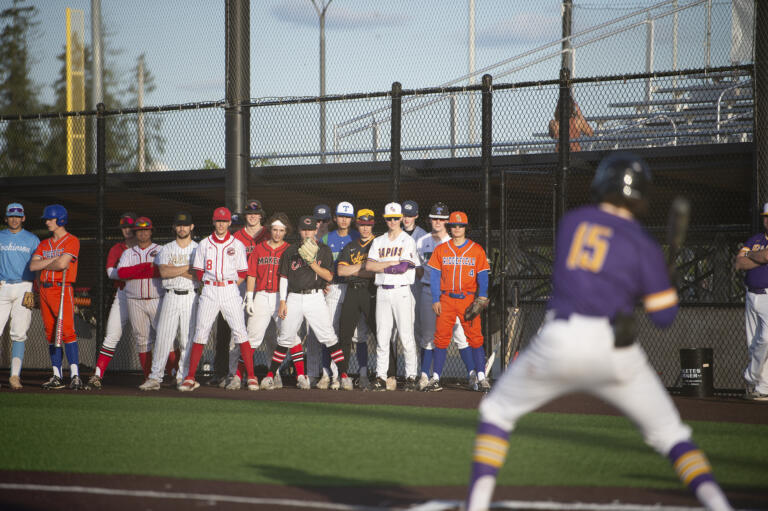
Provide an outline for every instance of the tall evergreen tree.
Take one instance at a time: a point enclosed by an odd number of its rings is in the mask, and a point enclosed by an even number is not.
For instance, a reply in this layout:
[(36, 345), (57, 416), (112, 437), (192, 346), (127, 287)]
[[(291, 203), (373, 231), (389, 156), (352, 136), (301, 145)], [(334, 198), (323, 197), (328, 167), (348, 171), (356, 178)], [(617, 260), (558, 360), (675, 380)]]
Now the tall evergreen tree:
[[(35, 18), (37, 14), (35, 7), (24, 5), (25, 0), (13, 0), (12, 6), (0, 11), (0, 56), (0, 114), (24, 114), (40, 112), (40, 105), (37, 97), (38, 91), (30, 75), (31, 61), (29, 46), (30, 32), (36, 24)], [(0, 124), (0, 176), (32, 175), (37, 173), (37, 169), (41, 160), (42, 134), (42, 121), (13, 121)]]

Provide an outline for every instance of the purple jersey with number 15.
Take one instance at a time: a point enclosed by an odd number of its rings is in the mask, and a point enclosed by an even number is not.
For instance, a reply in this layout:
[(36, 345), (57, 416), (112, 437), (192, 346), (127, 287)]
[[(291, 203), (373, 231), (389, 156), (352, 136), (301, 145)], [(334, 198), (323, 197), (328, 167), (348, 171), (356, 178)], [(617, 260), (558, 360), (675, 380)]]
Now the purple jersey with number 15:
[(666, 265), (660, 247), (634, 219), (626, 218), (607, 212), (594, 204), (573, 210), (564, 215), (557, 232), (555, 260), (552, 279), (553, 290), (548, 308), (557, 311), (557, 317), (566, 317), (572, 313), (614, 319), (617, 313), (631, 314), (637, 301), (641, 298), (652, 321), (660, 327), (671, 325), (677, 311), (677, 293), (670, 283)]

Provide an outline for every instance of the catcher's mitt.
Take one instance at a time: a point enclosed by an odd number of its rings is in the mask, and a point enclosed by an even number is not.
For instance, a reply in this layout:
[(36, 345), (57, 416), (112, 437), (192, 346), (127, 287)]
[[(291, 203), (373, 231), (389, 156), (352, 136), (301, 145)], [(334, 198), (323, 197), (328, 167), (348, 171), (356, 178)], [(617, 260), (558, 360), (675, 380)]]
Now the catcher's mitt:
[(469, 322), (475, 318), (487, 307), (489, 300), (487, 297), (476, 297), (474, 301), (467, 307), (464, 313), (464, 321)]
[(319, 252), (319, 247), (316, 242), (314, 238), (310, 237), (305, 239), (300, 247), (299, 246), (298, 252), (302, 259), (309, 264), (315, 261), (318, 250)]
[(33, 292), (25, 292), (22, 298), (22, 305), (29, 309), (39, 308), (39, 304), (37, 295)]

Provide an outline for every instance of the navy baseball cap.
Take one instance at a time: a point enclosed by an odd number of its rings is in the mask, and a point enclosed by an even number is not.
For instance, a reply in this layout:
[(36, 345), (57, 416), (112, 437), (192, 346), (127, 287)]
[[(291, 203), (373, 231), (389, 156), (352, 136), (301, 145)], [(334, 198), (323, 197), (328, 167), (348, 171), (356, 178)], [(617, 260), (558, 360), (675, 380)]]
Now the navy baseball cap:
[(23, 206), (19, 203), (9, 203), (6, 209), (6, 217), (24, 217), (25, 215)]
[(314, 206), (313, 218), (317, 221), (318, 220), (326, 220), (331, 221), (331, 211), (330, 207), (324, 204)]
[(450, 213), (447, 205), (441, 202), (436, 202), (432, 207), (429, 214), (429, 218), (434, 219), (443, 219), (448, 220)]
[(298, 230), (313, 230), (311, 231), (317, 230), (317, 221), (315, 217), (309, 215), (305, 215), (300, 218), (298, 225)]
[(408, 200), (402, 203), (403, 216), (413, 217), (418, 216), (419, 212), (418, 211), (418, 204), (414, 201)]

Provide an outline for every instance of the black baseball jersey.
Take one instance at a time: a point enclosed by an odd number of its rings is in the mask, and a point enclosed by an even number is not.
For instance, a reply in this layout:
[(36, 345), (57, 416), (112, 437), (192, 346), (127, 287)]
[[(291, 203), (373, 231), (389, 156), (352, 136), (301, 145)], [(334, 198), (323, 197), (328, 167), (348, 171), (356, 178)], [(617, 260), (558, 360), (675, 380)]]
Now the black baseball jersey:
[[(366, 262), (369, 250), (375, 237), (371, 236), (366, 242), (359, 238), (348, 243), (342, 250), (337, 262), (338, 265), (347, 265), (364, 264)], [(346, 283), (372, 283), (373, 277), (368, 278), (360, 277), (356, 275), (346, 277)]]
[[(327, 286), (328, 282), (320, 278), (315, 272), (302, 258), (297, 251), (302, 243), (298, 243), (292, 245), (286, 249), (280, 260), (279, 272), (281, 276), (288, 278), (288, 293), (314, 289), (323, 289)], [(321, 242), (318, 242), (319, 248), (316, 258), (317, 263), (323, 268), (333, 272), (333, 256), (330, 248)]]

